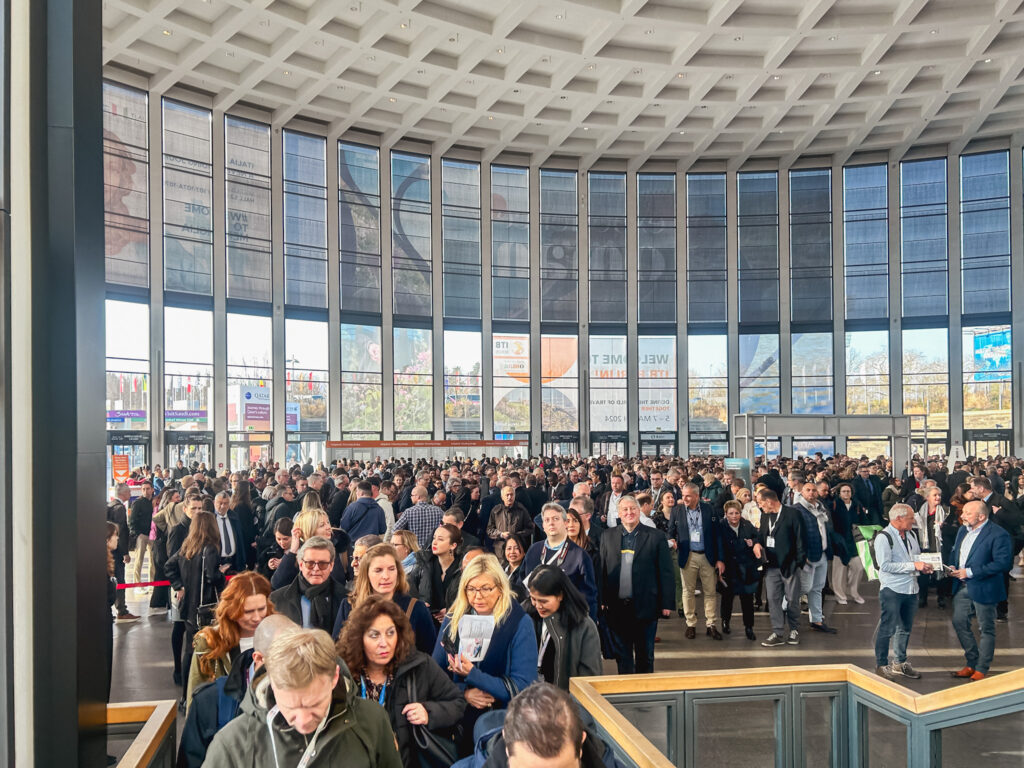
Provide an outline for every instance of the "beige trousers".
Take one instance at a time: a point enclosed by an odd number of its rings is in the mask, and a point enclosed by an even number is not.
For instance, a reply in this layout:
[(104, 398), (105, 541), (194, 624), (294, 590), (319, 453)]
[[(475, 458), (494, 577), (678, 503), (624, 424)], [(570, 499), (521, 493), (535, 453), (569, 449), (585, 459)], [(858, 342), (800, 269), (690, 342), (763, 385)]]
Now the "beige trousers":
[(715, 568), (707, 559), (704, 553), (690, 552), (685, 568), (680, 569), (683, 587), (683, 606), (687, 627), (695, 627), (697, 623), (695, 588), (699, 577), (704, 603), (705, 620), (708, 627), (715, 626), (718, 615), (717, 572)]

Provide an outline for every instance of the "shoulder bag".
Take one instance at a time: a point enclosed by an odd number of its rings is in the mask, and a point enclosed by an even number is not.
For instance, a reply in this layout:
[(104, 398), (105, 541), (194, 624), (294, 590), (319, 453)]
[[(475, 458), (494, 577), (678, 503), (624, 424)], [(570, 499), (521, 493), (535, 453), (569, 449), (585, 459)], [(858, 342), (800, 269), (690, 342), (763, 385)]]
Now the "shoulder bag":
[(201, 563), (200, 593), (196, 611), (196, 628), (203, 628), (211, 626), (215, 623), (215, 619), (218, 596), (214, 588), (214, 601), (209, 603), (204, 603), (203, 600), (205, 594), (206, 576), (205, 566), (206, 554), (206, 550), (204, 547)]
[[(416, 765), (420, 768), (450, 768), (458, 759), (456, 744), (452, 739), (441, 736), (431, 731), (427, 725), (411, 725), (414, 743)], [(410, 674), (407, 685), (411, 703), (417, 703), (415, 681)]]

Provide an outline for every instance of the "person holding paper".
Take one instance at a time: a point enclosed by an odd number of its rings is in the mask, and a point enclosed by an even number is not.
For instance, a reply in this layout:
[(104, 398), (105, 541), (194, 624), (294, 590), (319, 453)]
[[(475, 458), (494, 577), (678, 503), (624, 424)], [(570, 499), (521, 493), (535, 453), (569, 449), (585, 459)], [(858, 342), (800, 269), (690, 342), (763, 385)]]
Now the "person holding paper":
[[(906, 659), (908, 641), (918, 607), (919, 584), (917, 574), (927, 574), (933, 571), (932, 566), (921, 559), (921, 549), (916, 536), (912, 531), (915, 523), (914, 510), (907, 504), (897, 503), (889, 510), (889, 525), (877, 534), (872, 543), (874, 558), (879, 575), (880, 589), (879, 594), (880, 616), (875, 636), (876, 673), (890, 680), (906, 677), (916, 679), (922, 677)], [(894, 660), (889, 662), (890, 640), (893, 640)]]
[[(434, 660), (451, 674), (453, 681), (462, 691), (468, 706), (463, 719), (465, 741), (461, 746), (463, 752), (472, 747), (473, 726), (481, 713), (489, 709), (503, 709), (517, 693), (536, 680), (538, 647), (533, 622), (513, 596), (508, 580), (496, 557), (489, 554), (481, 554), (464, 564), (456, 599), (442, 624), (433, 653)], [(490, 617), (493, 621), (493, 627), (481, 660), (471, 661), (467, 652), (478, 640), (482, 649), (484, 639), (472, 625), (477, 617)], [(465, 632), (470, 643), (464, 643), (462, 636)]]

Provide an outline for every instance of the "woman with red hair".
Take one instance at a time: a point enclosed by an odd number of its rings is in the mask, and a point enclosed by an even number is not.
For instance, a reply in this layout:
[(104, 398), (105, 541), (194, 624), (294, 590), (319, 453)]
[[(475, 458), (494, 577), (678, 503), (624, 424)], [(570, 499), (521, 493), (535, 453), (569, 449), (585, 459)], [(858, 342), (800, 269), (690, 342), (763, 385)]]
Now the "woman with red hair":
[(273, 605), (269, 598), (271, 591), (271, 584), (263, 575), (250, 571), (245, 571), (233, 577), (221, 594), (216, 611), (216, 623), (199, 631), (195, 636), (193, 653), (186, 694), (186, 706), (190, 705), (194, 690), (202, 684), (228, 674), (240, 655), (253, 648), (253, 638), (257, 627), (264, 618), (274, 612)]

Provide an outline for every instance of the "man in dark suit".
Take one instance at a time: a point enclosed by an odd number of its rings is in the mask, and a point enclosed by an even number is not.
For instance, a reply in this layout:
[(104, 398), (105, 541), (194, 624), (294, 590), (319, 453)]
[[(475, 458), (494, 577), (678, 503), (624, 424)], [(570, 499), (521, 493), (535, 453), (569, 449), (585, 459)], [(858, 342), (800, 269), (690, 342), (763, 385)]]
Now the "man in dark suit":
[(540, 514), (542, 507), (547, 501), (547, 495), (544, 490), (539, 487), (537, 479), (534, 474), (528, 473), (525, 479), (525, 504), (532, 519)]
[(860, 464), (858, 468), (858, 475), (853, 482), (854, 498), (869, 511), (871, 517), (877, 520), (883, 521), (882, 484), (878, 477), (872, 473), (869, 464)]
[[(762, 490), (757, 497), (759, 507), (762, 511), (759, 534), (759, 544), (765, 560), (765, 587), (773, 632), (761, 644), (766, 647), (773, 647), (785, 644), (798, 645), (799, 641), (798, 627), (800, 606), (801, 580), (800, 575), (806, 559), (802, 526), (802, 513), (796, 508), (782, 505), (775, 493), (769, 490)], [(785, 598), (787, 604), (784, 611), (783, 604)], [(786, 635), (787, 622), (789, 630)]]
[(245, 570), (249, 567), (248, 557), (252, 556), (253, 564), (255, 560), (255, 550), (246, 542), (241, 523), (236, 514), (229, 509), (230, 505), (231, 495), (228, 491), (222, 491), (214, 498), (215, 517), (221, 537), (221, 565), (228, 565), (228, 573), (237, 573)]
[[(1000, 526), (991, 524), (989, 507), (983, 501), (971, 501), (964, 505), (962, 516), (964, 524), (958, 532), (951, 557), (952, 561), (950, 574), (955, 580), (953, 584), (953, 625), (965, 654), (966, 665), (952, 675), (957, 678), (980, 680), (987, 675), (994, 655), (996, 606), (1007, 599), (1006, 585), (1003, 578), (1012, 566), (1013, 555), (1010, 536)], [(981, 638), (980, 649), (971, 625), (972, 616), (977, 616)]]
[[(987, 477), (979, 476), (971, 479), (971, 489), (975, 499), (984, 501), (988, 508), (991, 521), (1004, 530), (1010, 537), (1012, 553), (1018, 553), (1024, 545), (1024, 515), (1016, 504), (992, 489), (991, 481)], [(1008, 620), (1008, 600), (1004, 596), (997, 606), (996, 621), (1004, 622)], [(1009, 584), (1009, 567), (1003, 575), (1004, 587), (1008, 592)]]
[(695, 639), (697, 619), (695, 589), (699, 577), (703, 597), (706, 627), (706, 634), (716, 640), (722, 640), (722, 636), (717, 627), (718, 609), (717, 581), (725, 568), (719, 545), (717, 518), (711, 505), (700, 500), (700, 491), (695, 484), (687, 483), (682, 486), (682, 501), (673, 508), (669, 522), (667, 534), (670, 544), (678, 552), (678, 565), (681, 570), (683, 606), (687, 627), (685, 634), (688, 639)]
[(599, 599), (608, 627), (618, 647), (617, 665), (620, 674), (653, 672), (654, 643), (658, 618), (671, 616), (675, 597), (671, 558), (665, 536), (655, 528), (640, 525), (640, 508), (633, 496), (623, 496), (618, 505), (619, 524), (603, 533), (601, 537), (597, 573)]

